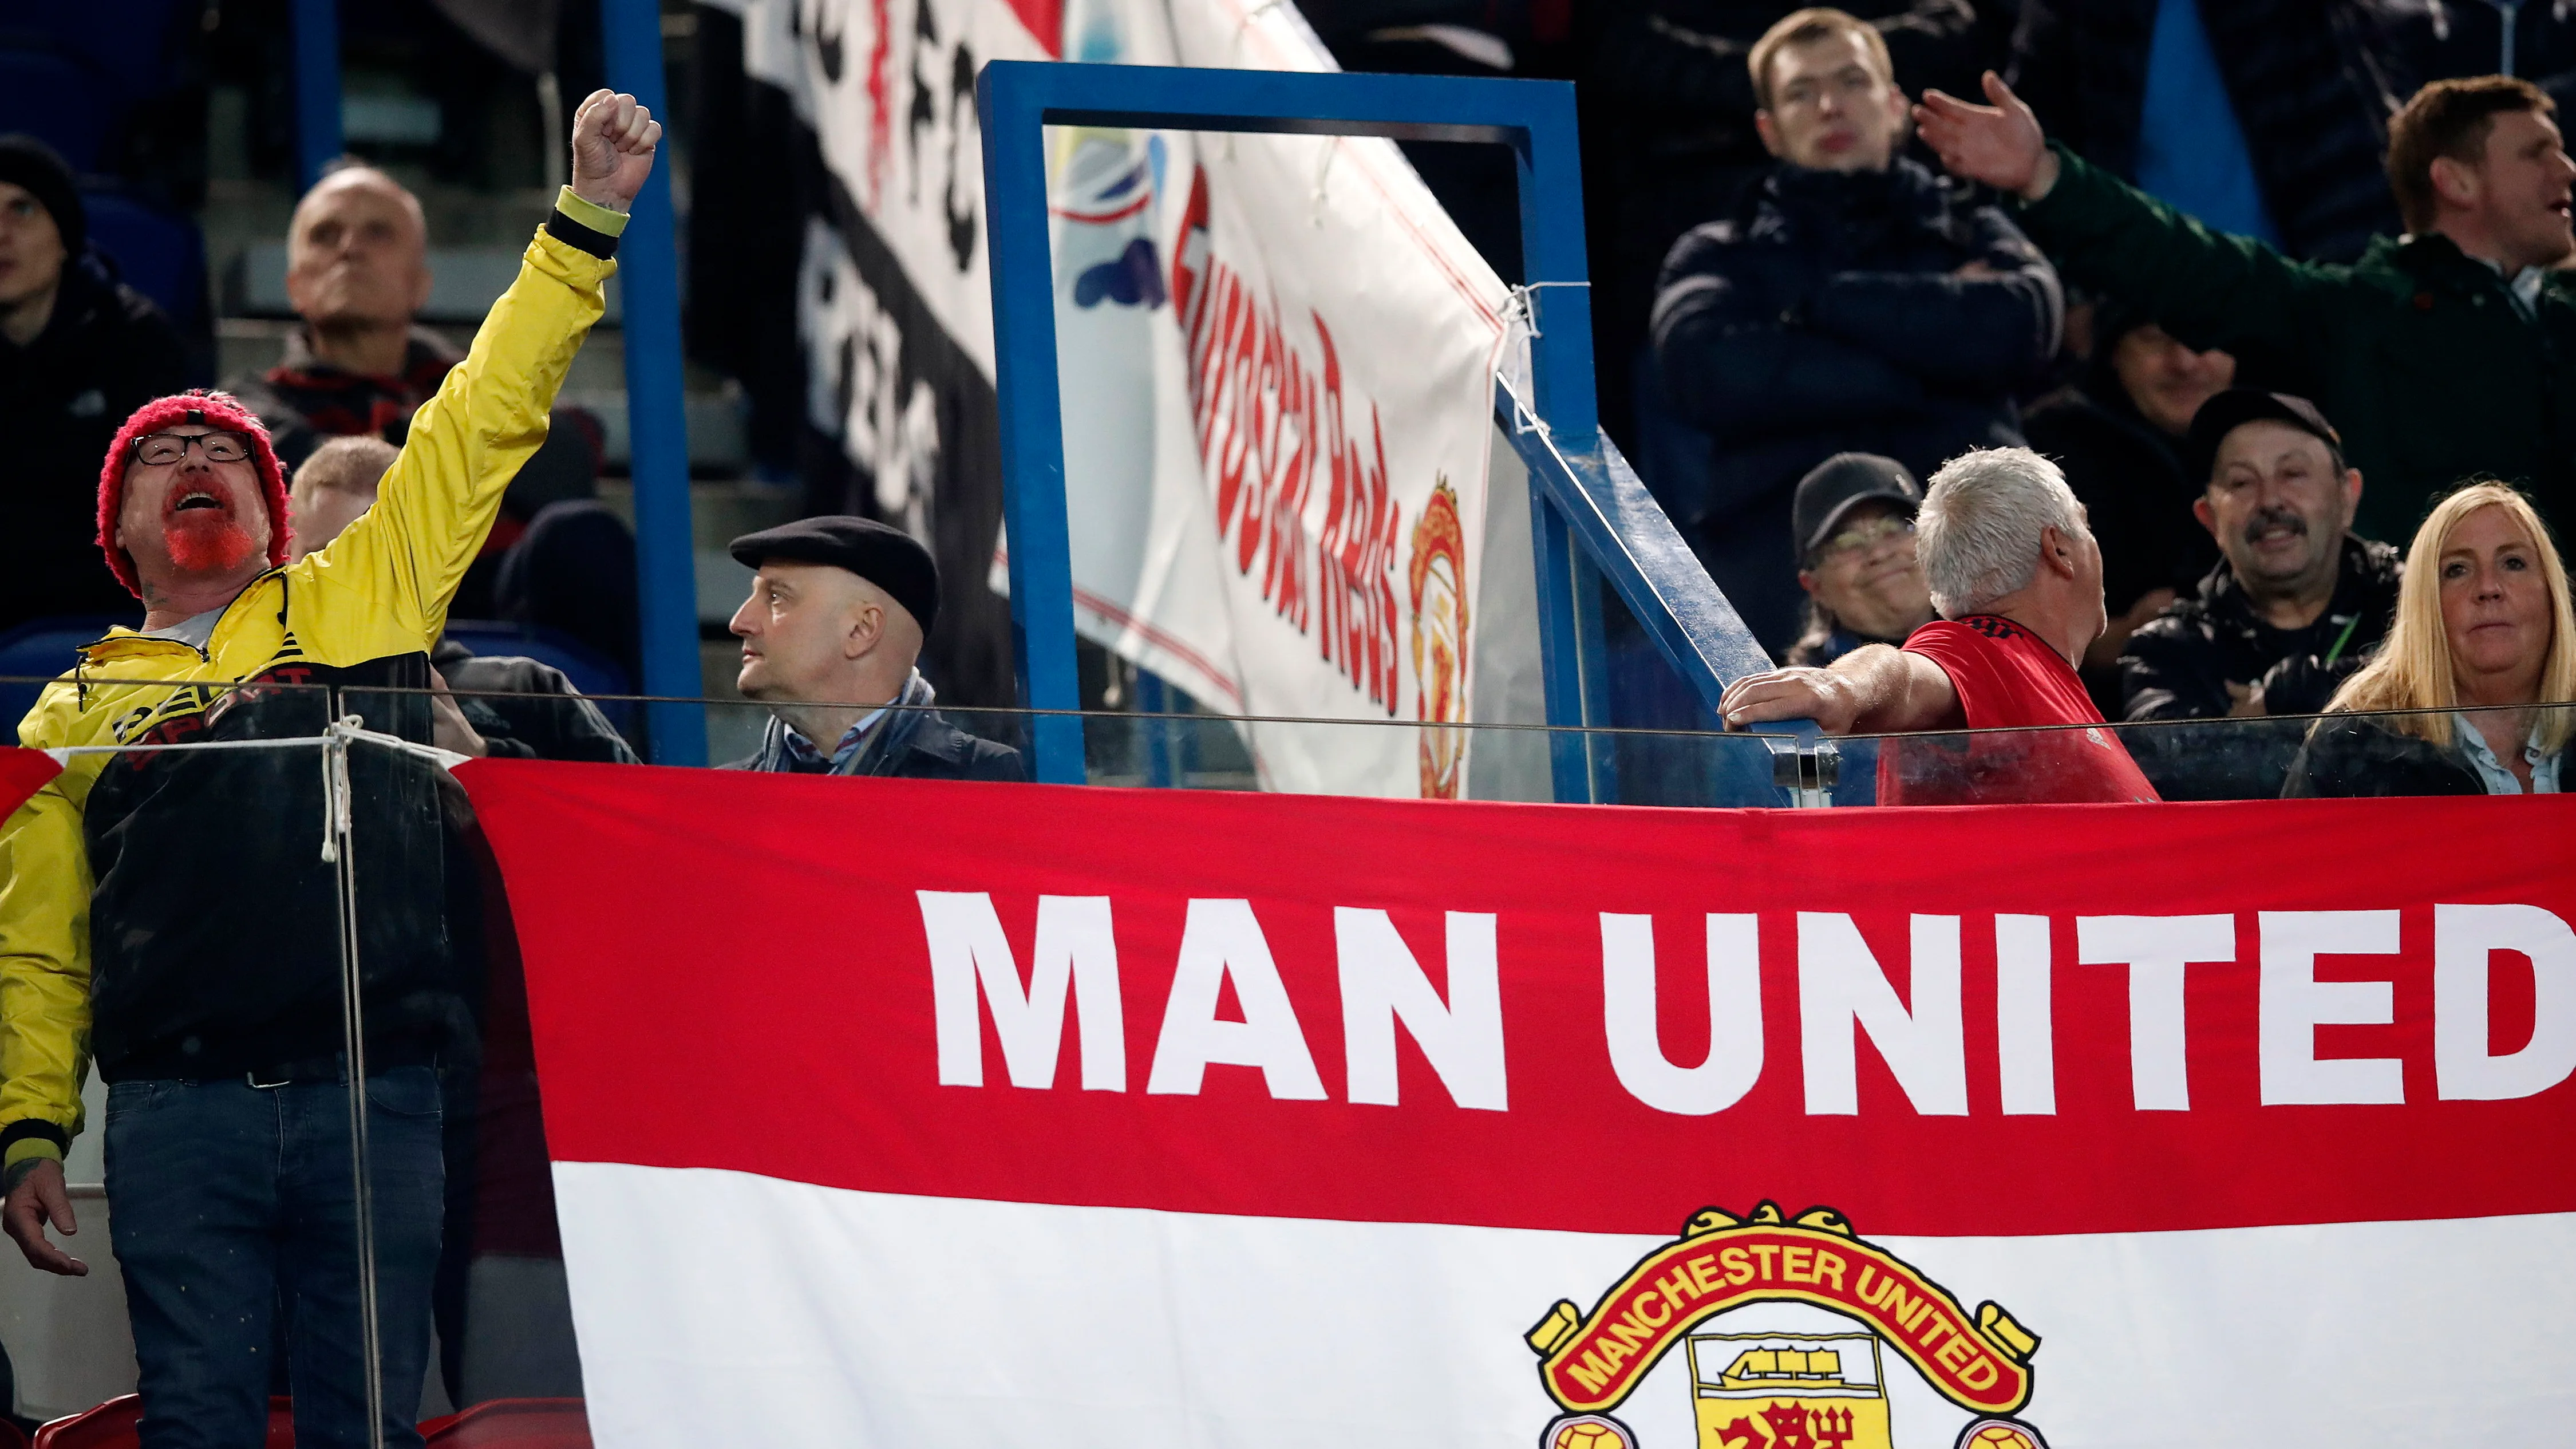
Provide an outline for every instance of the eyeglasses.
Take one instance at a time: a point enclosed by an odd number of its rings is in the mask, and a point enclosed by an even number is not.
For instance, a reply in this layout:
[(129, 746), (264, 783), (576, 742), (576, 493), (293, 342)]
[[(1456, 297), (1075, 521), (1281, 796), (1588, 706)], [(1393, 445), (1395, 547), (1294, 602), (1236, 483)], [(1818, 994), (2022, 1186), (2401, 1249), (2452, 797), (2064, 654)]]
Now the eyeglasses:
[(1821, 562), (1849, 554), (1864, 552), (1891, 538), (1914, 534), (1915, 520), (1898, 516), (1882, 515), (1837, 532), (1824, 542), (1817, 551), (1817, 560)]
[(214, 431), (201, 434), (156, 433), (136, 438), (131, 446), (138, 460), (149, 465), (170, 465), (181, 462), (192, 443), (207, 461), (217, 463), (244, 461), (250, 454), (250, 440), (246, 434), (233, 431)]

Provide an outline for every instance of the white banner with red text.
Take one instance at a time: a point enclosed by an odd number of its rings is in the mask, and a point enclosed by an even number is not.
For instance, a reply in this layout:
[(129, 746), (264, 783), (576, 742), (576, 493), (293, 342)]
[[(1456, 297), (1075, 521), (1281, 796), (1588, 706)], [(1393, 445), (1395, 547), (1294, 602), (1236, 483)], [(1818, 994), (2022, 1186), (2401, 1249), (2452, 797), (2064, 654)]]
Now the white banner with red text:
[(2576, 1120), (2576, 805), (2554, 797), (1798, 812), (1668, 811), (827, 779), (479, 760), (458, 769), (501, 861), (522, 941), (590, 1414), (603, 1443), (1302, 1449), (1320, 1444), (1607, 1449), (1893, 1449), (2542, 1443), (2576, 1416), (2576, 1167), (2565, 1147)]
[[(1089, 636), (1223, 711), (1273, 717), (1468, 721), (1484, 535), (1493, 381), (1509, 294), (1390, 141), (1367, 138), (1065, 128), (1051, 134), (1056, 316), (1078, 622)], [(1072, 0), (1063, 16), (1066, 60), (1312, 72), (1338, 68), (1293, 9), (1241, 0)], [(1465, 783), (1466, 732), (1321, 732), (1252, 724), (1243, 733), (1269, 789), (1457, 798)]]

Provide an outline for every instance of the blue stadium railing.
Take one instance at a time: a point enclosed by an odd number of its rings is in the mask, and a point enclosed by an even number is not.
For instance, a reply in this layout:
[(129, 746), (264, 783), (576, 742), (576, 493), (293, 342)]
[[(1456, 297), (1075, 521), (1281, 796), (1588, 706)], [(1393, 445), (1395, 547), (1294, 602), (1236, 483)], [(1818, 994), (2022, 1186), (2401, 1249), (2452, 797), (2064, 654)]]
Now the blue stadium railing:
[[(1609, 739), (1590, 731), (1611, 723), (1602, 587), (1606, 581), (1673, 669), (1712, 712), (1729, 680), (1769, 667), (1769, 659), (1598, 424), (1573, 90), (1567, 83), (1447, 77), (995, 62), (986, 65), (978, 85), (991, 259), (1013, 619), (1024, 705), (1071, 711), (1078, 703), (1042, 127), (1064, 125), (1359, 136), (1504, 144), (1516, 156), (1527, 303), (1531, 320), (1529, 398), (1498, 390), (1498, 418), (1530, 469), (1547, 721), (1590, 729), (1557, 736), (1551, 756), (1558, 799), (1605, 802), (1619, 798)], [(1082, 779), (1081, 721), (1066, 715), (1040, 721), (1032, 741), (1038, 779)], [(1746, 769), (1711, 784), (1720, 797), (1739, 804), (1780, 803), (1770, 772)]]

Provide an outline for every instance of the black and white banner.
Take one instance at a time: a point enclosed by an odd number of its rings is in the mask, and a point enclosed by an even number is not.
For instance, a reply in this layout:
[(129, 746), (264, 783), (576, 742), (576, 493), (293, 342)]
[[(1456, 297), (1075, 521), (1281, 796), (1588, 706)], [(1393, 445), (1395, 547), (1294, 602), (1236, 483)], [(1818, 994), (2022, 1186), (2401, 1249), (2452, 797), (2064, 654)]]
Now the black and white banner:
[[(1364, 720), (1468, 721), (1485, 523), (1492, 370), (1506, 331), (1508, 293), (1390, 142), (1359, 139), (1062, 129), (1048, 138), (1076, 617), (1086, 635), (1227, 713)], [(795, 313), (806, 428), (831, 445), (818, 502), (896, 521), (935, 546), (959, 617), (1000, 637), (985, 643), (943, 625), (932, 666), (983, 680), (970, 700), (1008, 692), (991, 306), (973, 93), (978, 68), (992, 58), (1303, 70), (1335, 67), (1293, 7), (1244, 0), (1073, 0), (1060, 14), (1038, 0), (737, 0), (745, 75), (782, 93), (812, 162), (802, 195)], [(1292, 730), (1251, 726), (1244, 733), (1266, 786), (1343, 793), (1455, 796), (1465, 787), (1465, 732)]]

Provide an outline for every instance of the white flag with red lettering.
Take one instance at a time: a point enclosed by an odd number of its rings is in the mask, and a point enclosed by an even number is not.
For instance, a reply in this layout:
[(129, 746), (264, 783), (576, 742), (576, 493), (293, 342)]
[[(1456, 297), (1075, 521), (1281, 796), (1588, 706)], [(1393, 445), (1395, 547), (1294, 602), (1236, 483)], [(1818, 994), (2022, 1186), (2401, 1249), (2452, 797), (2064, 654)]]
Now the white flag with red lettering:
[[(1508, 293), (1390, 141), (1364, 138), (1064, 129), (1052, 150), (1059, 353), (1078, 623), (1090, 636), (1227, 713), (1350, 720), (1467, 721), (1496, 353)], [(1293, 9), (1246, 0), (1075, 0), (1064, 15), (1067, 60), (1288, 70), (1336, 68)], [(1252, 724), (1243, 731), (1267, 788), (1454, 798), (1463, 788), (1466, 734)]]

